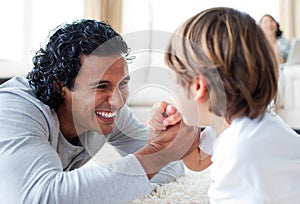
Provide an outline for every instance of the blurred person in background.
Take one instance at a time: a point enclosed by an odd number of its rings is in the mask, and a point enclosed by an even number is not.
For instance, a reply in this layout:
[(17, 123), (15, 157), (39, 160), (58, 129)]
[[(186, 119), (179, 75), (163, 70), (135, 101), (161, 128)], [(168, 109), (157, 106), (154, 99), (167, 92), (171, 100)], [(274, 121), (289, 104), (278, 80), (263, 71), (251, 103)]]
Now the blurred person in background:
[(275, 53), (278, 58), (278, 62), (282, 64), (286, 62), (291, 46), (291, 44), (290, 40), (282, 36), (283, 32), (280, 28), (280, 26), (278, 22), (270, 15), (265, 13), (259, 21), (259, 24), (267, 38), (271, 44), (272, 48), (273, 48)]

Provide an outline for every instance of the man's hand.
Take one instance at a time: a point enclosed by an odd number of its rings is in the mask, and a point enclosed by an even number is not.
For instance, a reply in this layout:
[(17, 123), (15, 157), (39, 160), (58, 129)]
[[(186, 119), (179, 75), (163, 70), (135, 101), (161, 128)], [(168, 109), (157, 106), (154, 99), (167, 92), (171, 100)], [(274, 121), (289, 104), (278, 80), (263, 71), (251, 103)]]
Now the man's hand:
[(167, 127), (167, 129), (159, 134), (151, 133), (150, 134), (147, 144), (135, 153), (135, 155), (141, 163), (147, 174), (149, 179), (153, 177), (158, 171), (169, 163), (173, 161), (181, 159), (192, 152), (196, 148), (198, 148), (200, 140), (195, 131), (193, 127), (188, 126), (182, 122), (181, 122), (171, 126)]

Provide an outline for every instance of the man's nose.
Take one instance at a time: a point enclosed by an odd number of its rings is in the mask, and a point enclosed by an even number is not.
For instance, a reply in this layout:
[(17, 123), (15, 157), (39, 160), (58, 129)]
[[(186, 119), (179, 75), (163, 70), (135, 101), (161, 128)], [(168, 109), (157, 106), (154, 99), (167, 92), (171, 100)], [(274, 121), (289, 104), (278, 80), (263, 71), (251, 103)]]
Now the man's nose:
[(109, 104), (113, 106), (120, 107), (124, 105), (124, 99), (120, 90), (117, 89), (113, 91), (110, 96), (108, 100)]

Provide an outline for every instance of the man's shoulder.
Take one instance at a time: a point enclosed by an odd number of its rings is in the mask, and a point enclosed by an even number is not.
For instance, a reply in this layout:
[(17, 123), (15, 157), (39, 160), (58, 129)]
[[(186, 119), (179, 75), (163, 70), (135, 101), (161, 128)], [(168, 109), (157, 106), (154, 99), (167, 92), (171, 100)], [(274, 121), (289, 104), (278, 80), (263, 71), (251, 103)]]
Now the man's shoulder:
[[(34, 118), (39, 121), (51, 120), (52, 116), (55, 115), (53, 110), (48, 106), (38, 99), (36, 97), (34, 91), (30, 86), (26, 78), (24, 77), (15, 77), (1, 85), (0, 92), (0, 109), (5, 113), (10, 115), (11, 118), (14, 115), (18, 115), (28, 116), (28, 118)], [(22, 119), (25, 120), (25, 118)]]
[(27, 79), (23, 76), (17, 76), (10, 79), (4, 83), (0, 86), (0, 96), (5, 93), (18, 96), (22, 96), (23, 97), (29, 95), (34, 98), (35, 98), (35, 94), (33, 89), (31, 88)]

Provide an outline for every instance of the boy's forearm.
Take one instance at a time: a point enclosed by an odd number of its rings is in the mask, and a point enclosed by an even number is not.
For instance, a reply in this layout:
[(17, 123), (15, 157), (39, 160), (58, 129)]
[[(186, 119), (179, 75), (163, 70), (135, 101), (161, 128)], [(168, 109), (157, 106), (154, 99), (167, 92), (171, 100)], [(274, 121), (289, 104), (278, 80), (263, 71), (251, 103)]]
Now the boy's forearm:
[(186, 156), (182, 159), (184, 163), (190, 170), (197, 171), (201, 171), (205, 169), (210, 166), (212, 162), (211, 161), (211, 156), (204, 153), (198, 148), (195, 149), (195, 150), (188, 155)]

